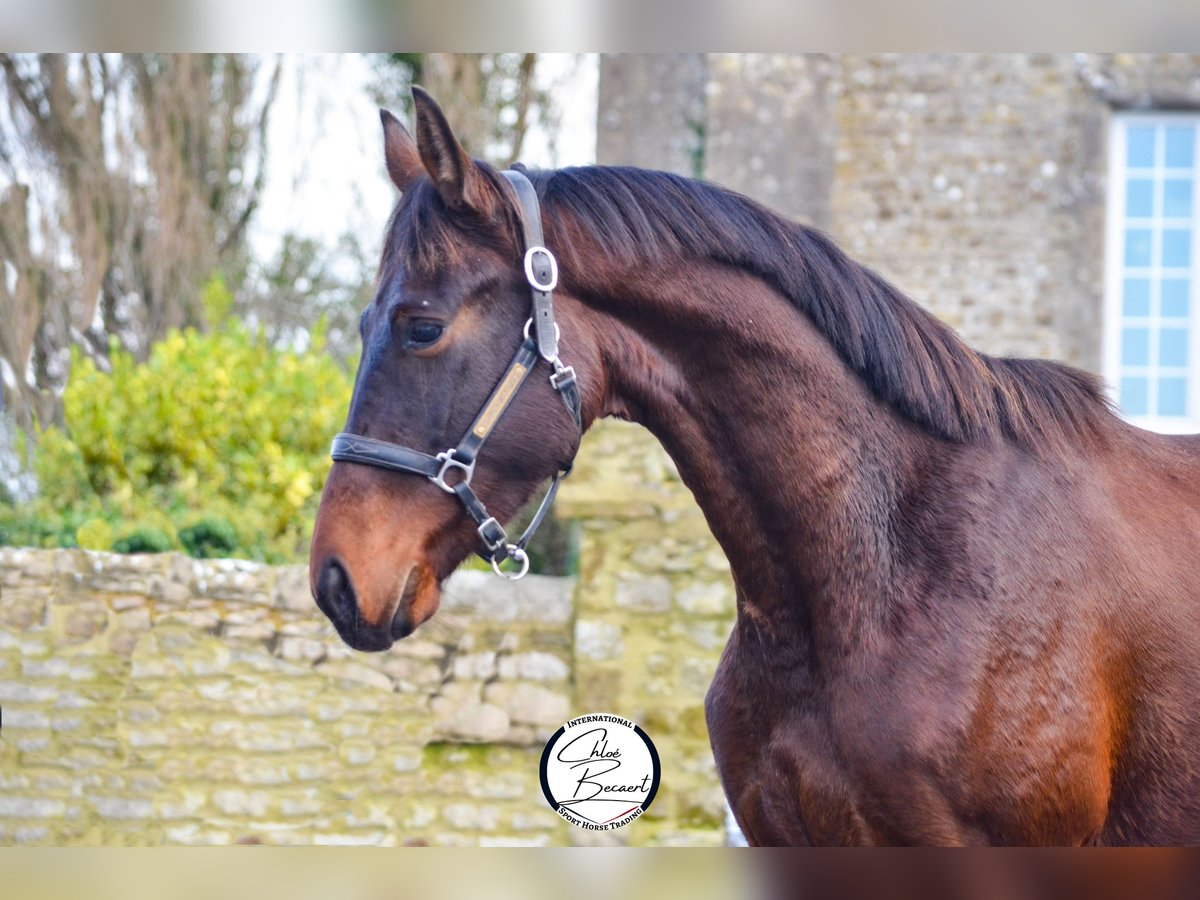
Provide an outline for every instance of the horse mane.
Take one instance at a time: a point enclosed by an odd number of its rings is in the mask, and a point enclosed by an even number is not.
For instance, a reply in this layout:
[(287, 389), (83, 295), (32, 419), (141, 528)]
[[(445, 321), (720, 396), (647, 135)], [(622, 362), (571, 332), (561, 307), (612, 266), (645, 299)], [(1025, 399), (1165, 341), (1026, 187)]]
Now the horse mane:
[(592, 234), (602, 251), (626, 262), (651, 263), (673, 253), (704, 258), (745, 270), (768, 282), (811, 319), (850, 368), (880, 397), (906, 418), (956, 443), (1006, 437), (1032, 449), (1054, 443), (1071, 434), (1095, 432), (1111, 412), (1098, 377), (1060, 363), (1034, 359), (993, 357), (972, 349), (951, 329), (873, 271), (849, 258), (826, 234), (782, 217), (748, 198), (718, 186), (668, 173), (628, 167), (591, 166), (530, 173), (548, 212), (567, 215), (575, 225)]

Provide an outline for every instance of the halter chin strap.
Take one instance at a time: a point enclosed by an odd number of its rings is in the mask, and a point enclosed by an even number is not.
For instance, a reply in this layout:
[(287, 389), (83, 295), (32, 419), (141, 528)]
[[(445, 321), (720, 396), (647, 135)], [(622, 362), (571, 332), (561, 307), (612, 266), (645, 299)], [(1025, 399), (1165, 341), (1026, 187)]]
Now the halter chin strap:
[[(521, 171), (509, 170), (502, 173), (514, 188), (522, 211), (525, 250), (524, 271), (532, 292), (532, 312), (521, 345), (470, 427), (456, 446), (435, 455), (377, 439), (346, 433), (336, 435), (330, 451), (334, 461), (359, 463), (398, 472), (424, 476), (444, 491), (454, 494), (475, 523), (484, 549), (477, 553), (490, 562), (496, 574), (516, 580), (528, 573), (529, 559), (525, 548), (549, 512), (561, 481), (570, 471), (570, 464), (555, 475), (530, 524), (516, 542), (511, 544), (504, 528), (489, 512), (470, 485), (479, 451), (524, 382), (542, 360), (553, 369), (548, 378), (582, 435), (581, 399), (574, 369), (561, 363), (558, 353), (559, 330), (554, 317), (552, 293), (558, 282), (557, 260), (544, 246), (538, 199), (533, 185)], [(501, 563), (511, 558), (520, 568), (512, 574), (501, 570)]]

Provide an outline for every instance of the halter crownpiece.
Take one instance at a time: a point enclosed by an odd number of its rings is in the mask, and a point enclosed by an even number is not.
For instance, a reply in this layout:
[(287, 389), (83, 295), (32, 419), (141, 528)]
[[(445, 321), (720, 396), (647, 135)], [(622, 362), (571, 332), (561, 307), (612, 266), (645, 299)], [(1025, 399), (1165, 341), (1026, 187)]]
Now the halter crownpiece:
[[(521, 211), (525, 249), (523, 268), (532, 293), (532, 313), (524, 328), (523, 340), (505, 372), (457, 446), (435, 455), (381, 440), (343, 432), (334, 437), (330, 456), (337, 462), (351, 462), (403, 473), (422, 475), (443, 490), (456, 495), (476, 525), (484, 550), (478, 551), (498, 575), (517, 581), (528, 572), (529, 560), (525, 548), (547, 515), (561, 480), (570, 472), (570, 465), (556, 473), (531, 522), (515, 543), (509, 542), (506, 530), (488, 511), (470, 485), (479, 451), (529, 375), (543, 360), (553, 368), (548, 381), (560, 397), (582, 435), (581, 401), (574, 369), (561, 363), (558, 352), (559, 330), (554, 317), (552, 293), (559, 279), (556, 258), (543, 244), (539, 202), (534, 186), (522, 172), (508, 169), (502, 173), (515, 190)], [(511, 574), (503, 571), (500, 565), (511, 558), (520, 568)]]

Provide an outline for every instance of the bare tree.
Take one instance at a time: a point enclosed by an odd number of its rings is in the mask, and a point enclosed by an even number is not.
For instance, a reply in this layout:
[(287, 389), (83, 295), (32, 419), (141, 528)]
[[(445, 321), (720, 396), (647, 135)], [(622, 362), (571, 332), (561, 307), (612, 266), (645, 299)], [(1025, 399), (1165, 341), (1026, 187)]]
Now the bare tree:
[(399, 103), (409, 83), (419, 83), (434, 95), (455, 126), (456, 133), (469, 153), (504, 167), (519, 159), (529, 127), (537, 116), (548, 125), (554, 111), (548, 97), (536, 88), (537, 53), (429, 53), (425, 54), (393, 54), (385, 58), (376, 87), (377, 100), (383, 105)]
[(33, 361), (35, 343), (46, 311), (47, 283), (50, 277), (41, 260), (32, 252), (29, 231), (29, 188), (19, 184), (10, 186), (0, 194), (0, 256), (4, 270), (0, 279), (0, 346), (0, 374), (5, 405), (13, 410), (20, 426), (27, 428), (34, 418), (45, 421), (52, 415), (54, 408), (53, 393), (38, 389), (36, 378), (31, 381), (25, 377)]
[(204, 324), (200, 288), (213, 271), (242, 252), (246, 228), (255, 211), (265, 176), (265, 129), (279, 83), (279, 62), (235, 55), (44, 55), (0, 55), (4, 114), (0, 124), (0, 172), (8, 183), (0, 202), (0, 252), (6, 275), (0, 298), (5, 317), (0, 353), (7, 366), (4, 398), (21, 420), (49, 421), (47, 401), (65, 381), (67, 348), (74, 342), (102, 358), (112, 338), (141, 355), (171, 327)]

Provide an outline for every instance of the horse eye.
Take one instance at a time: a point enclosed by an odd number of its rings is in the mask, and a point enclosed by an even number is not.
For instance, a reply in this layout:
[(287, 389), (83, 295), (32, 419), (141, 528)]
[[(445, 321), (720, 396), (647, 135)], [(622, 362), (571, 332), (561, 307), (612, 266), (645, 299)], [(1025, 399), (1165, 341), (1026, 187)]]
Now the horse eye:
[(439, 323), (428, 321), (415, 321), (410, 324), (408, 328), (407, 342), (409, 346), (420, 348), (427, 347), (437, 342), (442, 335), (445, 326)]

